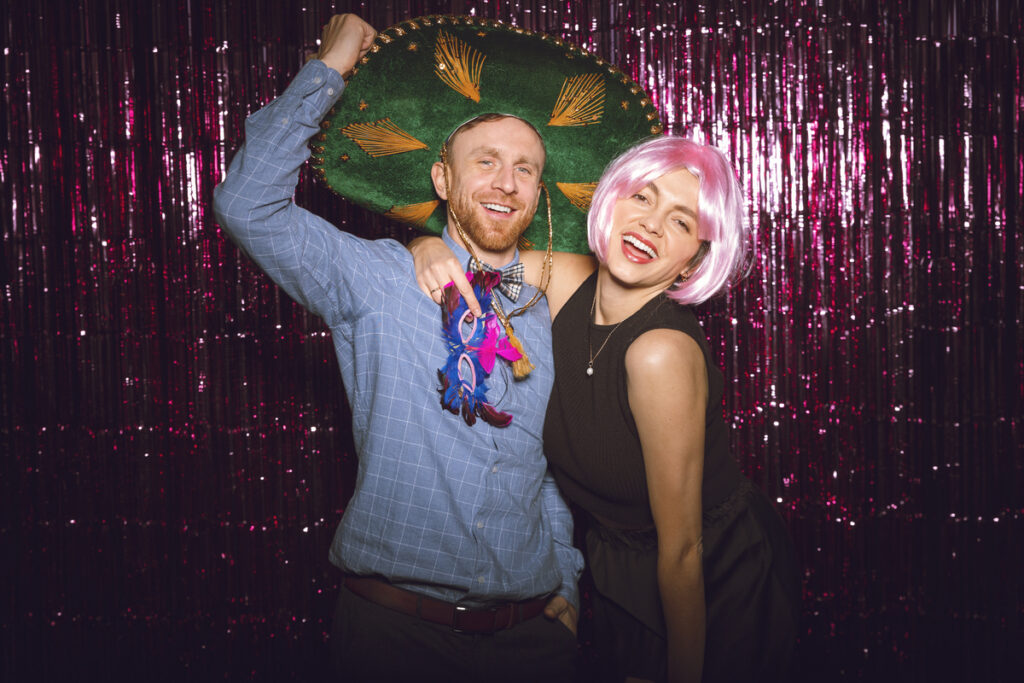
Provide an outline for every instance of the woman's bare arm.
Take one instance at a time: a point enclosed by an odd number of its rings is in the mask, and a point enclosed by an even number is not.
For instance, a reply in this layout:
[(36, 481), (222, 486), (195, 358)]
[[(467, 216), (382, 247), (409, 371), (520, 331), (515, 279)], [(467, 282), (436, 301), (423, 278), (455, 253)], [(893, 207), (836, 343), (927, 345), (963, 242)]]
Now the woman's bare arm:
[(656, 328), (641, 335), (630, 347), (626, 354), (627, 387), (631, 410), (640, 436), (652, 513), (655, 523), (658, 543), (657, 578), (666, 621), (669, 681), (700, 681), (703, 664), (706, 620), (702, 552), (702, 487), (706, 409), (708, 392), (706, 367), (703, 355), (696, 341), (680, 331)]
[[(554, 319), (561, 308), (572, 294), (597, 267), (597, 259), (590, 254), (582, 255), (565, 252), (552, 252), (551, 280), (547, 283), (546, 294), (551, 318)], [(520, 251), (520, 259), (525, 268), (524, 278), (527, 283), (535, 287), (540, 287), (544, 278), (545, 251), (533, 250), (529, 251)]]
[[(455, 286), (463, 296), (474, 314), (480, 315), (479, 304), (465, 275), (463, 267), (440, 237), (424, 236), (413, 240), (408, 246), (413, 256), (417, 282), (423, 292), (440, 304), (442, 289), (447, 286)], [(555, 316), (567, 299), (596, 267), (596, 259), (592, 256), (553, 251), (551, 275), (546, 291), (551, 317)], [(535, 250), (519, 252), (520, 260), (524, 266), (524, 279), (527, 284), (538, 288), (543, 285), (546, 252)]]

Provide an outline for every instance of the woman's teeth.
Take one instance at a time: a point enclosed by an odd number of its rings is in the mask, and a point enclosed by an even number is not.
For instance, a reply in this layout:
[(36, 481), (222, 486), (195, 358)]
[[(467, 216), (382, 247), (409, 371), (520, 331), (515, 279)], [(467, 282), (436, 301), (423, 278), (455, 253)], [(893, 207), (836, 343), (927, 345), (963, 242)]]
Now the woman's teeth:
[(631, 235), (624, 235), (623, 240), (635, 248), (649, 255), (652, 259), (657, 257), (657, 254), (654, 249), (637, 238)]

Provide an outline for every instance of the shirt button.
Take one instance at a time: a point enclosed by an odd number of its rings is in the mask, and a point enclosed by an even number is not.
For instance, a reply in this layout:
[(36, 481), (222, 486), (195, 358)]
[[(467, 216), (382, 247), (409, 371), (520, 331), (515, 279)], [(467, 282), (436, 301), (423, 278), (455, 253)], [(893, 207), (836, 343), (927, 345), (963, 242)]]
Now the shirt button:
[(334, 88), (332, 87), (327, 89), (327, 94), (332, 96), (335, 92)]
[(484, 523), (482, 521), (478, 521), (476, 525), (478, 529), (482, 529), (484, 527)]
[(480, 576), (479, 578), (478, 576), (478, 583), (482, 583), (481, 584), (485, 583), (485, 578), (484, 576)]
[(497, 465), (493, 466), (491, 472), (493, 473), (497, 473), (498, 469)]
[(313, 82), (318, 84), (322, 81), (321, 77), (318, 76), (313, 79)]

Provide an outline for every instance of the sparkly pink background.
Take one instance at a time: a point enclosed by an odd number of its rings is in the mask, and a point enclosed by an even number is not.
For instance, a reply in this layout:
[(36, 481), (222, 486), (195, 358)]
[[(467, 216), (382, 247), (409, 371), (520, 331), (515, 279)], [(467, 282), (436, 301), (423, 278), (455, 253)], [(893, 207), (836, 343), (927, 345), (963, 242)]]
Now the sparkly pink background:
[[(492, 17), (573, 40), (611, 60), (649, 88), (669, 128), (719, 144), (737, 161), (759, 234), (758, 268), (730, 298), (704, 308), (704, 324), (728, 378), (735, 453), (745, 471), (780, 503), (805, 571), (800, 680), (1018, 680), (1024, 636), (1024, 460), (1024, 236), (1020, 230), (1024, 205), (1024, 26), (1020, 2), (699, 1), (347, 2), (80, 0), (8, 3), (2, 17), (4, 78), (0, 167), (0, 440), (2, 526), (0, 678), (6, 680), (312, 680), (322, 675), (336, 576), (326, 560), (328, 544), (352, 486), (353, 457), (347, 408), (326, 328), (276, 289), (220, 235), (210, 208), (211, 191), (242, 138), (244, 117), (286, 87), (331, 11), (357, 11), (379, 28), (424, 13), (456, 13)], [(299, 202), (362, 235), (408, 237), (409, 232), (349, 206), (304, 176)]]

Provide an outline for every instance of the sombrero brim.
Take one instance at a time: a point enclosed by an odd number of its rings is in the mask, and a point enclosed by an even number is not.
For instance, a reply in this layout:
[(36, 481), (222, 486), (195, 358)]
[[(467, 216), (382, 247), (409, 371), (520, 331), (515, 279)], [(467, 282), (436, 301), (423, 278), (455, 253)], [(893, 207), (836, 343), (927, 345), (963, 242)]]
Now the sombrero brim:
[[(555, 250), (587, 253), (585, 218), (593, 190), (606, 164), (630, 146), (663, 130), (656, 112), (644, 90), (618, 68), (580, 48), (553, 37), (485, 19), (470, 17), (429, 16), (406, 21), (381, 32), (347, 84), (344, 95), (321, 123), (322, 130), (312, 141), (314, 171), (337, 193), (365, 207), (437, 235), (446, 226), (445, 213), (430, 180), (430, 166), (438, 160), (442, 144), (456, 127), (480, 114), (492, 112), (515, 115), (531, 123), (543, 136), (548, 156), (543, 177), (551, 195)], [(542, 202), (524, 238), (542, 248), (547, 244), (547, 221)]]

